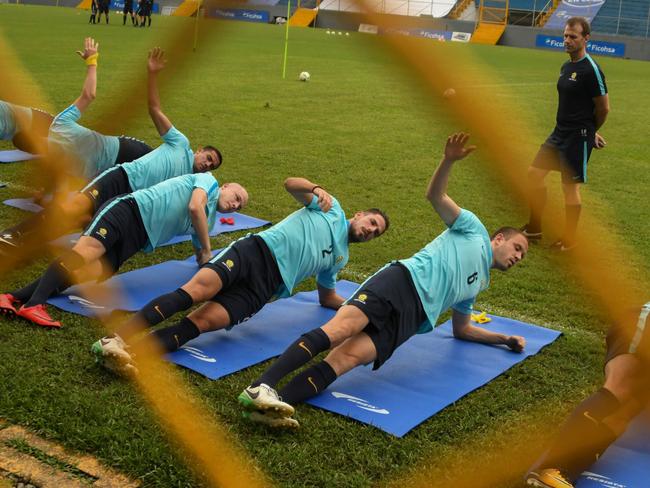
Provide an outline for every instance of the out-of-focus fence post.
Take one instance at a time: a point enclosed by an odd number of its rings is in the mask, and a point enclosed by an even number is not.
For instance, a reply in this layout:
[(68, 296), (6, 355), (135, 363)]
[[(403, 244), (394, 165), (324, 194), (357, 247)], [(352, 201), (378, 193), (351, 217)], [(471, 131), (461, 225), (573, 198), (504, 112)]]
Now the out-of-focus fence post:
[(621, 17), (622, 5), (622, 1), (624, 0), (619, 0), (619, 8), (617, 22), (616, 34), (618, 35), (619, 34), (619, 30)]

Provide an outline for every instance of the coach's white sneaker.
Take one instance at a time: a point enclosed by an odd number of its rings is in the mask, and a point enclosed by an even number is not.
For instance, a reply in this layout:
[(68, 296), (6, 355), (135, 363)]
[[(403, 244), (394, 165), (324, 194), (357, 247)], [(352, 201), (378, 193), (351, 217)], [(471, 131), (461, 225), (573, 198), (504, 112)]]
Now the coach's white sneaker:
[(256, 410), (273, 414), (277, 417), (291, 417), (294, 413), (294, 408), (290, 405), (282, 401), (275, 390), (263, 383), (256, 387), (248, 386), (238, 397), (239, 402), (246, 410)]
[(91, 345), (91, 351), (94, 356), (97, 363), (110, 370), (123, 375), (132, 375), (137, 374), (137, 369), (134, 364), (132, 354), (128, 352), (128, 346), (119, 335), (115, 334), (111, 337), (105, 336)]
[(285, 429), (298, 429), (300, 426), (299, 422), (293, 418), (289, 417), (279, 417), (275, 416), (270, 413), (253, 410), (253, 411), (243, 411), (243, 417), (253, 422), (266, 425), (272, 428)]

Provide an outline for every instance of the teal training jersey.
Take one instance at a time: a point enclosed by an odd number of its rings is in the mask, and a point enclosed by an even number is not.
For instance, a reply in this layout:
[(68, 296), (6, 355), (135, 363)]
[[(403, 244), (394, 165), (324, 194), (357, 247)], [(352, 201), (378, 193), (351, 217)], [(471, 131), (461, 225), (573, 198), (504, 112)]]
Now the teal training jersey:
[(19, 127), (31, 127), (32, 113), (31, 109), (26, 107), (21, 106), (2, 101), (0, 101), (0, 140), (11, 140), (19, 131)]
[(289, 296), (296, 285), (310, 276), (316, 276), (318, 284), (329, 289), (335, 288), (337, 274), (345, 265), (349, 259), (348, 242), (348, 221), (338, 201), (333, 197), (331, 209), (325, 214), (317, 204), (318, 200), (315, 196), (309, 205), (293, 213), (269, 229), (258, 234), (268, 246), (277, 263), (285, 286), (278, 293), (279, 297)]
[(490, 238), (486, 229), (477, 217), (471, 212), (463, 209), (450, 228), (444, 232), (409, 259), (400, 260), (410, 273), (428, 319), (420, 328), (419, 333), (429, 332), (435, 324), (440, 314), (451, 307), (458, 312), (465, 314), (471, 313), (475, 297), (489, 285), (492, 254)]
[(149, 252), (168, 241), (174, 236), (192, 234), (195, 247), (200, 247), (193, 228), (188, 207), (194, 190), (201, 189), (205, 191), (208, 199), (205, 211), (208, 221), (208, 229), (212, 228), (216, 220), (217, 204), (220, 191), (217, 180), (209, 173), (194, 174), (184, 175), (169, 179), (151, 187), (133, 192), (132, 196), (136, 200), (148, 237), (148, 241), (143, 251)]
[(188, 139), (179, 131), (175, 127), (171, 127), (167, 133), (162, 137), (163, 143), (151, 152), (132, 162), (122, 166), (126, 173), (131, 187), (133, 191), (148, 188), (168, 179), (193, 173), (193, 165), (194, 159)]
[(49, 131), (49, 143), (56, 146), (77, 160), (73, 164), (78, 165), (70, 170), (71, 172), (90, 180), (115, 164), (119, 150), (119, 139), (115, 136), (106, 136), (82, 126), (77, 123), (82, 114), (77, 107), (73, 104), (57, 115), (52, 122)]

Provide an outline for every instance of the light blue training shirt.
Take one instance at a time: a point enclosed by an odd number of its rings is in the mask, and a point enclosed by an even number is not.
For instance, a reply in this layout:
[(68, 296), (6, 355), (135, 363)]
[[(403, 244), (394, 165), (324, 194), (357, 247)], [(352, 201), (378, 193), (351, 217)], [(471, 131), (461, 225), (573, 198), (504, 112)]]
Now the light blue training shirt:
[(349, 225), (344, 212), (337, 200), (332, 197), (332, 208), (325, 214), (317, 204), (318, 199), (315, 195), (309, 205), (291, 214), (274, 226), (258, 234), (268, 246), (278, 265), (284, 286), (278, 293), (278, 297), (288, 297), (296, 285), (308, 277), (316, 275), (318, 285), (330, 289), (335, 289), (337, 274), (349, 260), (348, 239), (348, 229)]
[(132, 162), (121, 166), (126, 173), (132, 190), (135, 191), (150, 187), (168, 179), (193, 173), (194, 156), (191, 150), (189, 141), (185, 135), (172, 126), (162, 137), (163, 143), (154, 150)]
[(49, 129), (49, 143), (59, 147), (78, 160), (74, 162), (79, 166), (72, 168), (72, 172), (89, 180), (111, 167), (115, 165), (119, 149), (119, 139), (115, 136), (106, 136), (82, 126), (77, 123), (82, 114), (77, 107), (73, 104), (57, 115), (52, 122)]
[(11, 140), (19, 130), (19, 126), (31, 127), (32, 113), (31, 109), (26, 107), (21, 106), (2, 101), (0, 101), (0, 140)]
[(462, 314), (471, 314), (474, 300), (478, 293), (489, 286), (491, 264), (493, 258), (490, 237), (486, 229), (479, 219), (470, 211), (462, 209), (460, 214), (448, 229), (410, 258), (398, 261), (407, 268), (410, 273), (428, 320), (421, 325), (417, 333), (424, 333), (432, 330), (440, 314), (451, 307)]
[(193, 242), (196, 248), (201, 248), (200, 243), (193, 227), (188, 207), (194, 190), (201, 189), (206, 192), (208, 201), (205, 210), (208, 222), (208, 230), (212, 228), (215, 222), (217, 213), (217, 206), (220, 190), (217, 180), (209, 173), (197, 173), (178, 176), (167, 180), (145, 189), (136, 191), (131, 194), (138, 206), (148, 237), (144, 252), (150, 252), (161, 244), (165, 243), (175, 236), (191, 234)]

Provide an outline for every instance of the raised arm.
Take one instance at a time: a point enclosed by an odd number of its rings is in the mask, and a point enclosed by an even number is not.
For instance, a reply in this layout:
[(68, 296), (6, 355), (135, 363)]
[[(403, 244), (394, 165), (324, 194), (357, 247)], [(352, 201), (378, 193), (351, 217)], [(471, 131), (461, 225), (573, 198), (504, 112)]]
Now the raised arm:
[[(601, 96), (595, 97), (592, 99), (594, 103), (594, 114), (596, 129), (597, 131), (605, 122), (610, 109), (608, 93)], [(596, 133), (595, 138), (595, 148), (600, 149), (606, 146), (606, 142), (600, 134)]]
[(463, 340), (488, 344), (504, 344), (513, 351), (518, 352), (522, 352), (526, 342), (524, 338), (520, 336), (508, 336), (490, 331), (481, 327), (474, 326), (471, 322), (471, 316), (458, 312), (454, 310), (452, 314), (452, 324), (454, 337)]
[(166, 115), (162, 112), (158, 90), (157, 81), (157, 73), (163, 69), (166, 62), (164, 58), (164, 52), (161, 48), (157, 47), (149, 52), (148, 61), (148, 108), (150, 116), (160, 135), (163, 136), (168, 132), (172, 125)]
[(449, 136), (446, 143), (443, 157), (439, 165), (436, 169), (429, 183), (426, 194), (427, 198), (447, 226), (451, 226), (454, 222), (460, 213), (460, 207), (446, 194), (451, 168), (455, 161), (460, 160), (464, 158), (475, 149), (475, 146), (464, 147), (470, 135), (463, 133), (457, 133)]
[(201, 249), (195, 248), (196, 259), (199, 265), (205, 264), (211, 258), (211, 247), (209, 233), (207, 216), (205, 212), (205, 207), (208, 201), (207, 193), (202, 188), (195, 188), (192, 194), (188, 208), (193, 228), (201, 246)]
[(93, 38), (87, 37), (84, 42), (84, 51), (76, 51), (84, 61), (87, 67), (87, 71), (81, 94), (73, 103), (77, 107), (79, 111), (83, 113), (86, 108), (92, 103), (96, 96), (97, 74), (98, 45)]
[(284, 185), (286, 190), (299, 202), (306, 206), (310, 204), (314, 195), (318, 198), (318, 204), (323, 212), (327, 212), (330, 210), (332, 203), (332, 198), (330, 194), (321, 187), (304, 178), (294, 177), (290, 177), (285, 180)]

